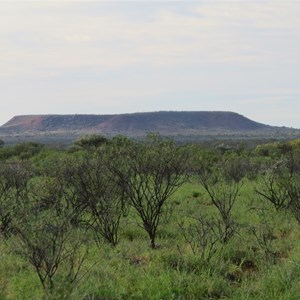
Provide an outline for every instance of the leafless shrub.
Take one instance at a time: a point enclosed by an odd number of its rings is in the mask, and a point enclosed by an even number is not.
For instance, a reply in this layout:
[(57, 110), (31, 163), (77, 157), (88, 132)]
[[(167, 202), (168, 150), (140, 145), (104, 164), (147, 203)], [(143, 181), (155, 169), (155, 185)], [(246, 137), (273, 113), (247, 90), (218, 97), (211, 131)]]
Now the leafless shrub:
[[(187, 181), (187, 161), (188, 157), (186, 152), (180, 147), (176, 146), (174, 142), (170, 140), (165, 140), (157, 135), (150, 134), (145, 142), (141, 144), (137, 143), (115, 143), (112, 153), (113, 158), (108, 161), (108, 167), (119, 179), (119, 183), (129, 199), (129, 203), (135, 210), (141, 221), (140, 225), (148, 234), (152, 248), (156, 248), (155, 240), (157, 231), (166, 201), (181, 185)], [(116, 158), (121, 156), (123, 163)]]
[(197, 217), (191, 218), (187, 225), (184, 224), (184, 222), (179, 223), (179, 227), (181, 231), (186, 242), (190, 245), (192, 252), (196, 255), (200, 255), (203, 260), (209, 261), (216, 252), (218, 248), (218, 242), (220, 242), (220, 237), (217, 231), (216, 224), (214, 220), (201, 215)]
[(84, 233), (79, 229), (72, 226), (73, 212), (69, 202), (64, 196), (63, 187), (59, 181), (55, 178), (50, 178), (46, 176), (33, 178), (27, 193), (23, 192), (19, 204), (15, 217), (14, 226), (15, 235), (14, 242), (14, 248), (15, 252), (25, 258), (34, 268), (38, 276), (43, 287), (47, 293), (53, 293), (57, 282), (54, 278), (59, 278), (64, 280), (65, 284), (71, 288), (76, 284), (80, 277), (80, 271), (85, 259), (86, 252), (83, 248), (84, 242)]
[(221, 165), (216, 168), (212, 168), (212, 169), (205, 167), (199, 172), (199, 177), (200, 183), (207, 193), (210, 199), (213, 204), (217, 209), (221, 218), (221, 221), (218, 226), (220, 231), (222, 234), (222, 240), (225, 245), (232, 237), (237, 230), (238, 229), (238, 225), (235, 221), (232, 215), (232, 210), (234, 206), (239, 195), (240, 190), (243, 184), (240, 176), (235, 177), (227, 170), (232, 170), (226, 165)]

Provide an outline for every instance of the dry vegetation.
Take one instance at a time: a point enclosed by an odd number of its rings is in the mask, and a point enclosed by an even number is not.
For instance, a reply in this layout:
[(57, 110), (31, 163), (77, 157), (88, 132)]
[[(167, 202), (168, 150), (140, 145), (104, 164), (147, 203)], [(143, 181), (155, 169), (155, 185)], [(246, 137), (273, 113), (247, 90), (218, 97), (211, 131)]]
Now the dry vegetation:
[(0, 299), (226, 299), (299, 299), (300, 259), (299, 250), (300, 226), (300, 154), (299, 141), (264, 144), (252, 149), (238, 146), (213, 148), (190, 144), (178, 145), (174, 141), (150, 134), (144, 142), (136, 142), (121, 136), (110, 139), (100, 136), (90, 136), (79, 140), (69, 149), (54, 149), (33, 143), (26, 143), (0, 148), (0, 228), (1, 232)]

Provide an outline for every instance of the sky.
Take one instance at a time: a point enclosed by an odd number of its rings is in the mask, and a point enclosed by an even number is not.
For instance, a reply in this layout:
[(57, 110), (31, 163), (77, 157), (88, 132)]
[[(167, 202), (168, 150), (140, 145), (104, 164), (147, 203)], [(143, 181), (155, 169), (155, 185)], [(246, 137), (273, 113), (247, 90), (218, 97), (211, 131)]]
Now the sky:
[(69, 1), (1, 1), (0, 8), (0, 125), (16, 115), (33, 114), (106, 114), (169, 110), (175, 111), (234, 111), (256, 121), (272, 125), (300, 128), (300, 1), (249, 1), (245, 0), (231, 1), (212, 0), (208, 1)]

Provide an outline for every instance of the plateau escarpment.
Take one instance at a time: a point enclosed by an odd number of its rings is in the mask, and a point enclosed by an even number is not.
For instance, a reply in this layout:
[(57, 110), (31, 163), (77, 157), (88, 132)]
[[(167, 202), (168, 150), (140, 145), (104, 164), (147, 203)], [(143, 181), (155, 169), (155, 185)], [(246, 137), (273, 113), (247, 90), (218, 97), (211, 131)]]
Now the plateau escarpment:
[(40, 136), (77, 136), (85, 134), (99, 134), (112, 135), (121, 134), (133, 137), (143, 136), (150, 132), (157, 132), (163, 135), (184, 137), (191, 136), (196, 137), (249, 136), (261, 137), (264, 136), (283, 136), (290, 135), (295, 136), (299, 135), (299, 130), (282, 127), (274, 127), (253, 121), (237, 113), (232, 112), (214, 111), (161, 111), (157, 112), (151, 112), (124, 114), (102, 115), (83, 114), (65, 115), (30, 115), (16, 116), (0, 127), (0, 136), (30, 136), (35, 137)]

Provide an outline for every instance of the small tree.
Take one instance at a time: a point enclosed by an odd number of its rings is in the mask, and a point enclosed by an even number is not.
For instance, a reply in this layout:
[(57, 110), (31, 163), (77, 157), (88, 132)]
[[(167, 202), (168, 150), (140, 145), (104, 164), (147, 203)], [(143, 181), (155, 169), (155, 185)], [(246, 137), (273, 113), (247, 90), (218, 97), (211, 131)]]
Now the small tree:
[(3, 235), (7, 237), (12, 233), (13, 227), (13, 219), (15, 212), (16, 208), (23, 197), (27, 194), (28, 190), (28, 183), (30, 179), (33, 175), (31, 168), (26, 164), (16, 161), (17, 162), (3, 163), (0, 166), (0, 230)]
[(79, 139), (75, 141), (75, 145), (76, 145), (86, 150), (94, 150), (100, 146), (109, 142), (108, 138), (102, 135), (98, 135), (95, 134), (91, 135), (84, 136)]
[[(161, 216), (164, 210), (166, 200), (184, 183), (187, 181), (187, 161), (188, 157), (186, 152), (180, 147), (176, 146), (174, 142), (170, 140), (166, 140), (157, 135), (150, 134), (144, 143), (131, 143), (129, 142), (117, 143), (113, 146), (112, 157), (108, 162), (109, 169), (118, 176), (120, 185), (125, 192), (129, 200), (130, 205), (134, 208), (141, 220), (140, 226), (148, 233), (152, 248), (156, 248), (155, 240), (157, 231)], [(121, 157), (122, 162), (116, 157)]]
[(226, 244), (232, 237), (237, 230), (238, 226), (234, 219), (232, 214), (232, 210), (235, 204), (242, 186), (242, 177), (234, 173), (232, 173), (232, 161), (227, 161), (223, 163), (212, 168), (203, 165), (200, 169), (199, 174), (200, 183), (206, 191), (212, 203), (217, 209), (220, 215), (222, 223), (219, 223), (219, 229), (222, 239), (223, 243)]
[(16, 252), (27, 260), (34, 268), (46, 293), (55, 294), (55, 288), (58, 283), (57, 277), (61, 278), (70, 289), (70, 291), (79, 278), (79, 273), (85, 258), (85, 251), (82, 251), (83, 239), (84, 233), (72, 226), (73, 212), (70, 205), (64, 195), (64, 189), (60, 182), (55, 178), (44, 176), (32, 179), (28, 193), (24, 193), (18, 207), (14, 224), (14, 230), (16, 234), (14, 247)]
[(201, 214), (197, 215), (199, 216), (189, 218), (190, 220), (187, 225), (183, 221), (179, 223), (179, 227), (182, 233), (185, 240), (190, 246), (194, 255), (200, 255), (201, 259), (208, 261), (211, 259), (218, 249), (218, 244), (220, 240), (219, 232), (214, 219), (208, 217)]
[(83, 213), (81, 221), (88, 225), (88, 227), (92, 228), (97, 245), (99, 246), (100, 238), (102, 237), (107, 241), (114, 246), (119, 242), (119, 229), (121, 217), (126, 215), (128, 206), (125, 200), (125, 194), (116, 181), (115, 175), (109, 171), (105, 163), (106, 155), (105, 151), (102, 151), (93, 156), (89, 155), (85, 156), (81, 162), (77, 164), (76, 170), (70, 178), (76, 197), (77, 207), (81, 207)]
[(268, 201), (273, 204), (276, 210), (281, 210), (289, 208), (290, 206), (289, 188), (291, 177), (287, 173), (279, 172), (278, 171), (274, 172), (274, 170), (269, 170), (259, 178), (258, 184), (256, 188), (257, 194)]
[(273, 204), (276, 210), (286, 210), (291, 212), (300, 224), (300, 186), (299, 182), (300, 178), (300, 154), (291, 150), (280, 160), (275, 162), (273, 166), (266, 172), (261, 175), (260, 181), (256, 188), (257, 193), (264, 199), (268, 201)]

